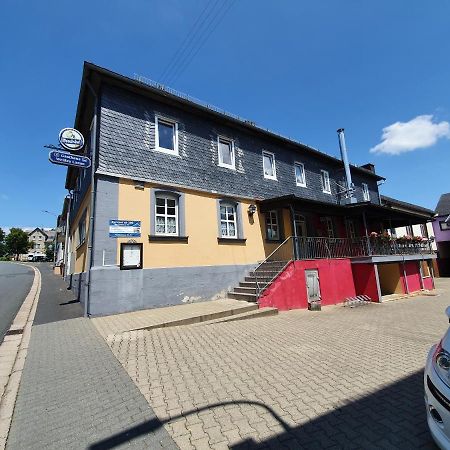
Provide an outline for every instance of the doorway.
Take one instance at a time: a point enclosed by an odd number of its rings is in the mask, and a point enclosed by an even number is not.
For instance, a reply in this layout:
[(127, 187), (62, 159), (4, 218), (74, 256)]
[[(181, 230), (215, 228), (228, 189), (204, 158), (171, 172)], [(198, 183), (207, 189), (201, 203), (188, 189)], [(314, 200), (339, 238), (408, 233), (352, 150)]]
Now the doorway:
[(299, 237), (304, 238), (302, 237), (307, 237), (307, 232), (306, 221), (304, 216), (298, 213), (294, 213), (294, 221), (296, 236)]
[(308, 303), (317, 302), (321, 301), (320, 287), (319, 278), (319, 274), (317, 269), (309, 269), (305, 271), (306, 283), (307, 295)]

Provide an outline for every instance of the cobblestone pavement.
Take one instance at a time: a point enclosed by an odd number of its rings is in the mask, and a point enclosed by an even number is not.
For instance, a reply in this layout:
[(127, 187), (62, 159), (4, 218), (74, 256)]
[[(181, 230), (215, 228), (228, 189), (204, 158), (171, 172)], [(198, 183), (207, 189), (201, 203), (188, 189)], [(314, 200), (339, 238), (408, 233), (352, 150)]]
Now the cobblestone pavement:
[(396, 448), (434, 448), (427, 428), (423, 398), (422, 371), (427, 353), (431, 345), (440, 339), (448, 325), (444, 310), (450, 303), (450, 280), (440, 280), (440, 296), (421, 296), (354, 308), (330, 307), (318, 312), (299, 310), (281, 313), (277, 316), (228, 323), (200, 324), (147, 331), (133, 331), (110, 336), (107, 340), (113, 352), (125, 368), (177, 444), (183, 449), (268, 448)]
[(43, 266), (39, 266), (42, 273), (42, 289), (36, 316), (38, 324), (32, 327), (31, 338), (7, 443), (7, 450), (74, 449), (102, 449), (131, 448), (141, 449), (178, 448), (159, 421), (150, 407), (89, 320), (82, 318), (75, 318), (77, 311), (72, 296), (65, 288), (64, 283)]

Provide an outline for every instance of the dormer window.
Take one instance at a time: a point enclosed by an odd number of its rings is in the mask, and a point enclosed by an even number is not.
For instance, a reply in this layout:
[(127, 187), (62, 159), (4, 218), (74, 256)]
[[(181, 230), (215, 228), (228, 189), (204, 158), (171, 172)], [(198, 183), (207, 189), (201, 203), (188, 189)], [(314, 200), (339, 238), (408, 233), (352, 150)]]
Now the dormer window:
[(329, 172), (324, 170), (321, 170), (321, 178), (322, 190), (324, 193), (331, 194), (331, 187), (330, 183)]

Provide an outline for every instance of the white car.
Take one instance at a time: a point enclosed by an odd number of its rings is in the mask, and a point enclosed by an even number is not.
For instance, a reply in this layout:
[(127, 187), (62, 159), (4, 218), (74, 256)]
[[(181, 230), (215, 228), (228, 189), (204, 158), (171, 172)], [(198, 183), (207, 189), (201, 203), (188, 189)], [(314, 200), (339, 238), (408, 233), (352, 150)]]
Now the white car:
[[(431, 348), (428, 356), (424, 373), (425, 402), (427, 413), (427, 420), (430, 431), (435, 442), (441, 449), (450, 450), (450, 327), (439, 343)], [(450, 307), (448, 307), (445, 311), (450, 322)]]

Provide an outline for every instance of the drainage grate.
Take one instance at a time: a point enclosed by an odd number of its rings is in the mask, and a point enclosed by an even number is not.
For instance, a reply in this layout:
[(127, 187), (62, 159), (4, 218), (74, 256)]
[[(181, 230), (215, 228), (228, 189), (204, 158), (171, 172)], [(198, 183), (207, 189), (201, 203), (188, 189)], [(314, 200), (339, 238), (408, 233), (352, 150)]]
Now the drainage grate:
[(14, 335), (23, 334), (24, 329), (14, 329), (12, 330), (8, 330), (5, 334), (5, 336)]

